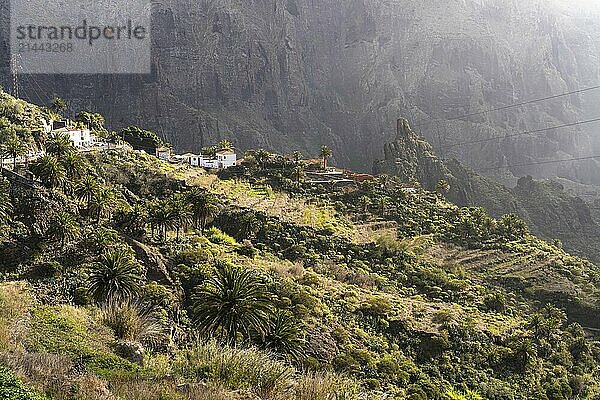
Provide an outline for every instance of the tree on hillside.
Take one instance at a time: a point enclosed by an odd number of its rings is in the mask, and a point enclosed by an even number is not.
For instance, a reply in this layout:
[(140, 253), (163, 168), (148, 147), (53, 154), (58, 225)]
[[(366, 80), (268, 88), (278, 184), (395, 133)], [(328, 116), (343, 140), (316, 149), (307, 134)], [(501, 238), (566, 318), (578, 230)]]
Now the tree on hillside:
[(57, 97), (55, 97), (51, 103), (49, 109), (55, 113), (59, 113), (67, 107), (66, 103), (61, 98)]
[(391, 199), (389, 197), (385, 196), (383, 197), (382, 197), (378, 200), (379, 212), (382, 217), (385, 214), (387, 206), (390, 202)]
[(157, 202), (150, 207), (149, 217), (149, 221), (151, 225), (153, 234), (156, 229), (159, 233), (160, 240), (166, 241), (167, 237), (167, 233), (170, 228), (173, 227), (174, 221), (174, 217), (172, 213), (172, 209), (168, 200), (163, 199)]
[(60, 243), (60, 248), (63, 249), (68, 243), (79, 235), (80, 230), (79, 225), (71, 213), (64, 211), (59, 211), (52, 217), (48, 231), (48, 235)]
[(64, 185), (66, 178), (66, 174), (64, 168), (53, 154), (47, 154), (34, 161), (30, 167), (31, 172), (39, 178), (46, 187), (51, 188), (55, 188)]
[(520, 240), (524, 238), (529, 232), (527, 225), (524, 221), (517, 216), (513, 214), (508, 214), (510, 215), (505, 215), (500, 218), (497, 223), (497, 228), (500, 235), (505, 238), (509, 240)]
[(86, 211), (89, 215), (91, 208), (92, 199), (99, 188), (99, 184), (96, 178), (90, 175), (85, 175), (79, 182), (75, 189), (75, 194), (79, 201), (83, 201), (86, 205)]
[(327, 169), (327, 160), (333, 156), (333, 152), (332, 151), (328, 146), (324, 145), (321, 148), (321, 149), (319, 154), (322, 159), (322, 165), (323, 169)]
[(191, 205), (192, 217), (195, 227), (200, 229), (201, 233), (204, 234), (207, 223), (219, 213), (219, 200), (213, 195), (198, 189), (194, 189), (186, 193), (187, 200)]
[(0, 177), (0, 221), (8, 221), (10, 214), (12, 210), (12, 205), (10, 199), (9, 190), (10, 186), (8, 181), (4, 177)]
[(293, 360), (298, 361), (304, 357), (302, 352), (305, 342), (304, 338), (298, 324), (290, 313), (279, 310), (275, 313), (271, 319), (267, 330), (263, 338), (260, 338), (260, 341), (267, 350), (270, 350), (286, 356)]
[(99, 224), (102, 218), (110, 218), (112, 211), (113, 207), (117, 205), (117, 198), (115, 193), (112, 189), (108, 187), (104, 187), (100, 186), (94, 193), (91, 200), (90, 207), (90, 211), (96, 218), (96, 224)]
[(60, 159), (60, 161), (63, 166), (68, 177), (74, 180), (80, 179), (86, 171), (87, 164), (85, 159), (77, 152), (70, 152)]
[(299, 184), (306, 175), (303, 167), (299, 165), (298, 165), (292, 169), (292, 177), (294, 178), (295, 182)]
[(450, 184), (444, 179), (442, 179), (438, 181), (436, 185), (436, 191), (441, 194), (447, 194), (450, 190)]
[(292, 153), (292, 159), (297, 163), (301, 161), (303, 156), (301, 152), (297, 150)]
[(192, 219), (193, 215), (192, 208), (191, 204), (187, 202), (185, 197), (181, 194), (177, 194), (172, 197), (169, 201), (169, 206), (171, 214), (172, 220), (173, 225), (176, 230), (176, 237), (179, 241), (181, 229), (186, 230)]
[(217, 146), (208, 146), (210, 147), (205, 147), (201, 149), (202, 156), (203, 155), (207, 157), (212, 158), (216, 157), (216, 152), (217, 154), (218, 150)]
[(221, 264), (217, 266), (216, 271), (206, 284), (197, 289), (194, 298), (194, 304), (193, 309), (195, 322), (204, 334), (218, 337), (222, 340), (232, 344), (236, 342), (237, 335), (242, 334), (245, 339), (249, 338), (252, 332), (258, 332), (262, 337), (267, 332), (272, 311), (271, 305), (272, 299), (260, 277), (253, 271), (233, 266), (229, 264)]
[(75, 149), (68, 135), (64, 133), (57, 133), (52, 136), (47, 142), (46, 147), (46, 152), (54, 155), (59, 158), (62, 158), (75, 151)]
[(218, 144), (218, 146), (217, 146), (219, 150), (230, 150), (233, 148), (233, 144), (228, 140), (221, 140)]
[(271, 160), (272, 154), (267, 151), (263, 149), (259, 149), (258, 151), (254, 152), (253, 156), (257, 162), (263, 170), (266, 168), (266, 164)]
[(140, 271), (140, 266), (133, 256), (127, 250), (121, 249), (106, 252), (101, 258), (100, 261), (94, 264), (90, 271), (89, 280), (89, 293), (98, 301), (104, 301), (110, 298), (129, 298), (138, 292), (141, 286), (142, 278)]
[(3, 155), (13, 158), (13, 170), (16, 170), (17, 158), (20, 156), (24, 155), (27, 150), (27, 146), (25, 146), (21, 139), (20, 139), (15, 135), (3, 143), (2, 150)]
[(93, 132), (97, 135), (101, 137), (108, 138), (108, 131), (104, 126), (105, 122), (105, 118), (100, 114), (96, 113), (91, 113), (83, 111), (77, 114), (75, 120), (84, 124), (89, 130)]
[(367, 213), (369, 206), (371, 203), (371, 199), (367, 196), (362, 196), (358, 199), (358, 203), (363, 213)]

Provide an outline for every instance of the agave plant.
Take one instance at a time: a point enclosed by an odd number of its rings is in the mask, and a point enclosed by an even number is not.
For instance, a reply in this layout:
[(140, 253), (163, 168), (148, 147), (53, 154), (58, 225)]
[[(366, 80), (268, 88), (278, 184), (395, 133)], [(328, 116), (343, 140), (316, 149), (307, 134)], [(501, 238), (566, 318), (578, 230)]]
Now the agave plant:
[(264, 337), (269, 328), (270, 317), (272, 313), (272, 300), (266, 288), (261, 279), (254, 271), (242, 269), (228, 264), (218, 265), (215, 275), (202, 287), (195, 293), (193, 310), (196, 322), (200, 330), (209, 336), (217, 336), (222, 340), (232, 343), (236, 341), (238, 334), (242, 334), (245, 338), (249, 338), (252, 332), (256, 332)]
[(100, 301), (112, 298), (118, 298), (123, 299), (130, 298), (137, 293), (140, 287), (142, 279), (140, 272), (140, 266), (132, 255), (126, 249), (117, 249), (106, 252), (101, 258), (99, 262), (94, 265), (90, 272), (89, 283), (89, 292), (96, 300)]

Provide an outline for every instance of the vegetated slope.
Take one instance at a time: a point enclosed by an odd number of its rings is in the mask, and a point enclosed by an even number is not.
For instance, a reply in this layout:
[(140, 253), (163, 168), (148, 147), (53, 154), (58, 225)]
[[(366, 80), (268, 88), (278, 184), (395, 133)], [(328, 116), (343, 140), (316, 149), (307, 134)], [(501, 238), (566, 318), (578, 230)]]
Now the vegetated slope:
[[(396, 136), (395, 140), (385, 145), (385, 158), (374, 163), (375, 173), (397, 176), (404, 181), (417, 182), (427, 190), (438, 191), (461, 206), (477, 206), (485, 208), (491, 215), (498, 217), (507, 213), (514, 213), (525, 220), (533, 232), (548, 240), (558, 240), (571, 252), (596, 262), (600, 261), (600, 244), (597, 239), (600, 235), (600, 226), (592, 211), (595, 193), (592, 191), (586, 200), (566, 190), (563, 184), (550, 180), (537, 181), (530, 177), (521, 177), (513, 188), (505, 186), (490, 178), (477, 174), (455, 159), (441, 160), (437, 157), (429, 143), (412, 131), (406, 120), (400, 119), (397, 123)], [(440, 187), (440, 181), (448, 183), (449, 187)], [(570, 183), (563, 179), (564, 184)]]
[[(115, 131), (133, 123), (154, 130), (180, 150), (198, 151), (201, 146), (227, 137), (241, 150), (260, 147), (287, 153), (295, 149), (314, 154), (323, 142), (335, 150), (337, 164), (365, 170), (381, 155), (380, 143), (392, 138), (387, 129), (399, 115), (409, 116), (412, 124), (439, 118), (439, 123), (428, 125), (423, 134), (436, 146), (515, 133), (597, 117), (598, 93), (591, 92), (495, 113), (454, 120), (461, 115), (588, 87), (598, 84), (598, 15), (579, 11), (572, 3), (560, 8), (561, 0), (450, 0), (345, 1), (337, 0), (278, 0), (270, 2), (243, 2), (232, 0), (170, 0), (154, 4), (152, 25), (153, 57), (152, 74), (144, 76), (25, 76), (20, 85), (31, 101), (49, 102), (55, 94), (68, 101), (72, 111), (86, 109), (104, 113)], [(450, 154), (477, 169), (504, 162), (511, 164), (599, 153), (592, 125), (533, 136), (507, 139), (457, 149)], [(598, 184), (597, 162), (592, 159), (569, 168), (554, 164), (515, 168), (516, 175), (527, 173), (541, 177), (564, 176)], [(1, 50), (0, 77), (6, 89), (12, 84), (8, 70), (8, 0), (0, 1)]]
[[(596, 266), (531, 236), (523, 222), (512, 215), (493, 220), (480, 209), (460, 209), (433, 192), (409, 190), (396, 180), (383, 178), (340, 191), (303, 182), (304, 163), (261, 151), (248, 154), (245, 163), (215, 177), (188, 166), (168, 164), (136, 151), (116, 150), (79, 155), (52, 142), (50, 154), (60, 166), (49, 170), (50, 158), (31, 165), (46, 186), (33, 188), (2, 180), (0, 191), (1, 230), (0, 265), (6, 281), (0, 288), (0, 362), (27, 385), (54, 398), (173, 398), (177, 399), (256, 398), (268, 399), (363, 398), (457, 399), (482, 397), (491, 399), (582, 398), (600, 395), (597, 344), (588, 334), (598, 329), (600, 272)], [(64, 180), (48, 179), (67, 162), (55, 152), (59, 149), (80, 160), (77, 168), (64, 169)]]

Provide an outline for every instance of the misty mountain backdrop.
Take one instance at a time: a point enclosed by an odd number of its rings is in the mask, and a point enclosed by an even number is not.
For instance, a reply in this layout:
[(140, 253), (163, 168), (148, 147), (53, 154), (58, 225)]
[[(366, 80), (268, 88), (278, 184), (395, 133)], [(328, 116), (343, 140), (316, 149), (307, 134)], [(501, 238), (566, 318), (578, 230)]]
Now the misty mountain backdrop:
[[(325, 143), (334, 149), (336, 164), (370, 172), (375, 159), (383, 158), (383, 144), (393, 139), (396, 118), (406, 117), (417, 132), (429, 140), (440, 158), (455, 157), (476, 170), (510, 179), (528, 174), (538, 177), (564, 177), (584, 183), (600, 184), (599, 164), (595, 160), (516, 167), (505, 170), (488, 170), (493, 167), (600, 154), (599, 124), (590, 124), (501, 140), (454, 147), (448, 145), (574, 122), (600, 116), (600, 90), (457, 120), (462, 115), (597, 85), (600, 80), (600, 14), (559, 1), (483, 0), (257, 0), (168, 0), (153, 4), (153, 73), (149, 76), (20, 76), (21, 97), (46, 105), (55, 94), (67, 101), (72, 112), (87, 108), (104, 114), (114, 130), (134, 122), (165, 137), (179, 150), (196, 151), (223, 138), (229, 139), (241, 150), (261, 147), (285, 153), (298, 149), (311, 156)], [(3, 25), (0, 74), (4, 88), (11, 88), (7, 41), (7, 0), (0, 0)]]

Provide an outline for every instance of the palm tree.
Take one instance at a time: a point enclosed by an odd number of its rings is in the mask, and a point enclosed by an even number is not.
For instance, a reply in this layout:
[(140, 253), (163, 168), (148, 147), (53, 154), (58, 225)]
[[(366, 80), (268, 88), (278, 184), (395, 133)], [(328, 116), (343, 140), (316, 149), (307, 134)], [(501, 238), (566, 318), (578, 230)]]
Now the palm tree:
[(96, 216), (96, 224), (99, 224), (103, 217), (110, 218), (112, 207), (116, 206), (116, 197), (114, 192), (111, 188), (105, 187), (99, 187), (94, 193), (91, 200), (90, 207), (90, 212)]
[(55, 97), (51, 103), (49, 109), (54, 112), (58, 113), (66, 108), (66, 104), (61, 98), (57, 97)]
[(80, 228), (73, 215), (65, 211), (60, 211), (54, 215), (51, 221), (48, 234), (60, 243), (60, 248), (63, 249), (67, 243), (79, 236)]
[(209, 157), (215, 157), (218, 150), (216, 146), (209, 146), (211, 147), (206, 147), (202, 148), (201, 153), (206, 156)]
[(89, 281), (89, 293), (98, 301), (102, 301), (111, 298), (130, 298), (137, 293), (141, 285), (142, 278), (140, 274), (140, 268), (134, 257), (127, 251), (123, 249), (109, 251), (102, 255), (100, 261), (93, 266), (90, 272)]
[(518, 342), (512, 346), (514, 360), (517, 367), (520, 371), (524, 372), (531, 364), (537, 355), (535, 346), (533, 342), (529, 339), (522, 339)]
[(260, 228), (260, 222), (254, 213), (255, 212), (247, 212), (242, 214), (236, 224), (237, 226), (237, 239), (241, 240), (250, 239), (256, 235)]
[(158, 202), (151, 207), (149, 222), (150, 222), (152, 226), (152, 230), (154, 233), (155, 228), (159, 230), (159, 236), (162, 241), (166, 241), (167, 236), (167, 232), (173, 225), (173, 216), (171, 207), (169, 201), (163, 199)]
[(75, 189), (75, 194), (79, 201), (85, 202), (86, 206), (86, 211), (89, 215), (90, 211), (91, 203), (95, 194), (99, 189), (99, 184), (97, 180), (93, 176), (89, 175), (85, 175), (79, 182)]
[(191, 221), (193, 215), (192, 208), (191, 204), (187, 202), (184, 196), (179, 194), (172, 197), (169, 202), (169, 206), (171, 213), (173, 224), (176, 230), (176, 237), (178, 241), (180, 237), (180, 230), (182, 229), (187, 230), (187, 227)]
[(9, 221), (9, 216), (12, 210), (12, 205), (10, 201), (9, 188), (10, 187), (8, 181), (4, 178), (0, 176), (0, 221)]
[(218, 146), (217, 146), (219, 150), (228, 150), (232, 149), (233, 145), (232, 144), (229, 140), (221, 140), (218, 144)]
[(65, 155), (60, 159), (61, 163), (64, 167), (68, 177), (78, 179), (84, 174), (87, 164), (82, 156), (78, 153), (74, 152), (70, 152)]
[(30, 168), (32, 173), (38, 177), (47, 188), (54, 188), (63, 185), (65, 181), (66, 177), (64, 168), (55, 156), (50, 154), (46, 154), (35, 161)]
[(192, 218), (197, 228), (199, 227), (203, 235), (208, 221), (216, 217), (219, 212), (219, 201), (214, 195), (205, 192), (198, 189), (194, 189), (187, 193), (187, 201), (191, 204), (192, 210)]
[(270, 161), (271, 157), (271, 153), (263, 149), (260, 149), (254, 153), (254, 157), (258, 164), (260, 165), (261, 169), (265, 169), (267, 163)]
[(324, 145), (321, 148), (320, 153), (320, 157), (321, 157), (323, 161), (322, 163), (323, 169), (327, 169), (327, 160), (333, 156), (333, 152), (332, 151), (328, 146)]
[(451, 187), (447, 180), (443, 179), (442, 179), (438, 181), (436, 185), (436, 191), (441, 194), (444, 194), (449, 192)]
[(306, 175), (302, 166), (298, 165), (299, 166), (294, 167), (292, 171), (292, 177), (293, 175), (295, 181), (299, 184), (301, 181)]
[(262, 341), (265, 348), (286, 356), (296, 361), (302, 359), (302, 348), (305, 342), (297, 323), (289, 313), (279, 310), (272, 318), (268, 329)]
[(202, 332), (213, 337), (218, 333), (221, 340), (225, 340), (230, 343), (235, 343), (238, 334), (242, 334), (247, 339), (253, 331), (263, 336), (268, 331), (270, 316), (272, 312), (271, 305), (272, 299), (269, 295), (263, 282), (255, 272), (243, 269), (227, 264), (217, 265), (216, 273), (205, 285), (198, 289), (195, 295), (193, 309), (195, 321)]
[(129, 235), (136, 237), (143, 237), (146, 233), (146, 225), (149, 219), (148, 212), (145, 206), (140, 204), (136, 204), (130, 210), (121, 210), (115, 219), (117, 220), (120, 228)]
[(386, 208), (390, 201), (390, 198), (386, 196), (385, 197), (381, 197), (378, 202), (379, 203), (379, 207), (380, 215), (381, 215), (385, 214)]
[(361, 196), (358, 200), (358, 204), (359, 204), (361, 208), (363, 213), (367, 213), (369, 205), (370, 205), (371, 201), (369, 197), (367, 196)]
[(10, 156), (13, 160), (13, 170), (16, 170), (17, 160), (18, 157), (23, 155), (27, 151), (27, 147), (16, 135), (6, 141), (3, 145), (3, 155)]
[(297, 163), (300, 162), (300, 161), (302, 158), (303, 157), (301, 152), (297, 150), (293, 152), (292, 155), (293, 160)]
[(60, 158), (62, 158), (71, 153), (75, 150), (70, 140), (68, 135), (63, 133), (59, 133), (53, 135), (47, 143), (46, 148), (47, 153), (52, 154)]

